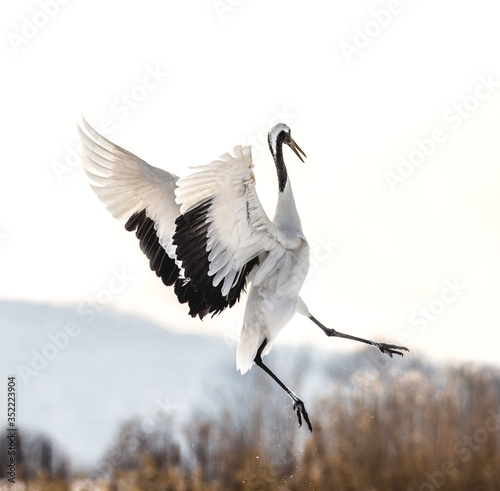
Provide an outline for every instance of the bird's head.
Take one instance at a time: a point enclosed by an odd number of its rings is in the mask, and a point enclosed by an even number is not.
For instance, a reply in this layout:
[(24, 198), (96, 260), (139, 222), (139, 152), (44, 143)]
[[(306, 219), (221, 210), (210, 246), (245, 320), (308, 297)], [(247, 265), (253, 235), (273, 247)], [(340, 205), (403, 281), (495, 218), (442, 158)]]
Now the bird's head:
[(270, 149), (275, 159), (283, 143), (289, 146), (299, 158), (304, 163), (303, 157), (307, 157), (305, 154), (293, 139), (291, 136), (291, 132), (290, 128), (286, 125), (282, 123), (277, 123), (269, 132), (268, 137), (268, 141)]

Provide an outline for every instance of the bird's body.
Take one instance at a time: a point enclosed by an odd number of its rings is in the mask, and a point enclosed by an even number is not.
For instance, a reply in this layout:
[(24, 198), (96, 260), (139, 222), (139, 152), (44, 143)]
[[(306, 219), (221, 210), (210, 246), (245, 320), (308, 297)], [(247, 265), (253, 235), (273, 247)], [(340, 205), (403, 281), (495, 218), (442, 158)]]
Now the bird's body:
[[(275, 338), (296, 312), (299, 304), (299, 294), (308, 271), (309, 265), (309, 246), (303, 233), (301, 223), (294, 200), (289, 178), (283, 191), (279, 193), (275, 214), (272, 222), (275, 228), (275, 237), (280, 246), (277, 250), (263, 253), (259, 260), (259, 265), (266, 265), (266, 259), (272, 259), (273, 271), (262, 280), (259, 271), (260, 266), (256, 267), (255, 278), (250, 287), (237, 352), (237, 367), (243, 374), (252, 367), (258, 349), (266, 339), (267, 344), (261, 356), (267, 355), (270, 351)], [(274, 260), (273, 255), (278, 255)]]
[(309, 249), (306, 240), (302, 239), (298, 246), (285, 252), (279, 263), (275, 274), (271, 275), (258, 285), (252, 284), (249, 290), (242, 328), (237, 349), (237, 367), (243, 374), (252, 367), (258, 349), (266, 339), (268, 344), (262, 353), (263, 357), (270, 352), (273, 342), (281, 330), (291, 319), (297, 311), (299, 304), (299, 293), (306, 276), (309, 262)]
[(167, 286), (173, 286), (179, 302), (188, 303), (190, 316), (203, 318), (207, 314), (218, 314), (238, 301), (247, 283), (251, 282), (237, 352), (237, 368), (244, 374), (255, 363), (270, 375), (292, 398), (300, 425), (302, 416), (312, 430), (303, 402), (262, 363), (262, 356), (268, 354), (277, 335), (297, 311), (314, 321), (327, 335), (345, 337), (377, 346), (381, 351), (390, 355), (404, 348), (357, 338), (326, 328), (311, 315), (299, 295), (309, 267), (309, 246), (303, 233), (283, 155), (283, 145), (288, 145), (302, 161), (305, 155), (291, 137), (290, 130), (286, 125), (278, 124), (269, 131), (269, 147), (275, 163), (278, 179), (278, 200), (273, 221), (268, 218), (257, 196), (250, 146), (235, 146), (232, 155), (227, 153), (210, 164), (201, 166), (192, 174), (182, 178), (152, 166), (131, 153), (107, 140), (84, 121), (80, 129), (85, 169), (98, 196), (115, 218), (126, 219), (125, 229), (135, 232), (142, 250), (149, 259), (150, 266)]

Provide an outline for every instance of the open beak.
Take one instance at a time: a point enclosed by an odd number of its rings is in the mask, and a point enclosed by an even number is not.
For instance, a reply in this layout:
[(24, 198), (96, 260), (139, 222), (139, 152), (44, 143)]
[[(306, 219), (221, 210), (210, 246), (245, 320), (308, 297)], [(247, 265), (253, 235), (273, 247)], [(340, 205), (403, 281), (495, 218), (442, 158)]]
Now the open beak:
[(304, 161), (303, 156), (305, 159), (306, 155), (302, 150), (292, 138), (290, 138), (290, 142), (288, 144), (289, 146), (303, 163)]

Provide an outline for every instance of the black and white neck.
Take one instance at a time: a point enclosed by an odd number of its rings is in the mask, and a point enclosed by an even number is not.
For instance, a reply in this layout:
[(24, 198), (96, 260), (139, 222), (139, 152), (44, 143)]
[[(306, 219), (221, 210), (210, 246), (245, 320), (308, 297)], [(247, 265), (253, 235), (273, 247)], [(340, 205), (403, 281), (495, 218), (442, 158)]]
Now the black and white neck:
[(285, 189), (288, 178), (287, 170), (284, 162), (283, 153), (283, 143), (285, 143), (291, 139), (290, 134), (290, 128), (284, 124), (279, 123), (270, 130), (268, 136), (268, 142), (276, 167), (278, 177), (279, 191), (282, 193)]
[(303, 162), (304, 153), (291, 137), (290, 128), (284, 124), (279, 123), (270, 130), (268, 137), (269, 147), (274, 159), (278, 176), (279, 192), (275, 216), (273, 222), (280, 230), (295, 233), (301, 233), (301, 222), (296, 207), (291, 186), (283, 156), (283, 144), (287, 144)]

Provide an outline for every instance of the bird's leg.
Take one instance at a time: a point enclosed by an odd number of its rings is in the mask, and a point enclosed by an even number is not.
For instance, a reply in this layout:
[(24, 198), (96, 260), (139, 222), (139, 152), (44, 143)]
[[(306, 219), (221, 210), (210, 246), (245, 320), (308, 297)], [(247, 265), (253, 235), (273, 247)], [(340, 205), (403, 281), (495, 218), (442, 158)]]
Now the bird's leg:
[(304, 404), (295, 393), (282, 382), (262, 361), (262, 353), (264, 349), (267, 344), (267, 339), (264, 339), (263, 343), (260, 346), (254, 359), (255, 364), (265, 371), (268, 375), (272, 377), (285, 392), (290, 396), (293, 401), (293, 410), (296, 411), (298, 419), (299, 427), (302, 426), (302, 417), (303, 417), (310, 431), (312, 432), (312, 426), (310, 422), (308, 414), (305, 408)]
[(349, 339), (371, 345), (377, 347), (382, 353), (387, 354), (392, 358), (394, 353), (403, 356), (403, 353), (400, 351), (410, 351), (405, 347), (399, 346), (377, 342), (342, 333), (330, 328), (326, 327), (321, 323), (313, 316), (309, 312), (307, 317), (311, 320), (323, 330), (327, 336), (338, 337)]

